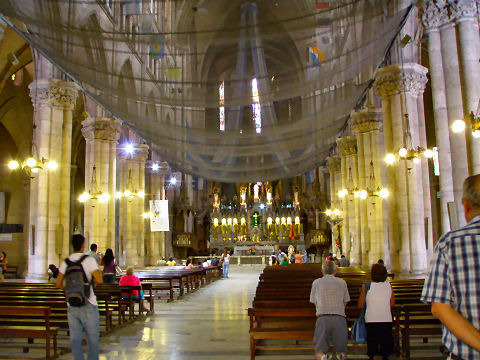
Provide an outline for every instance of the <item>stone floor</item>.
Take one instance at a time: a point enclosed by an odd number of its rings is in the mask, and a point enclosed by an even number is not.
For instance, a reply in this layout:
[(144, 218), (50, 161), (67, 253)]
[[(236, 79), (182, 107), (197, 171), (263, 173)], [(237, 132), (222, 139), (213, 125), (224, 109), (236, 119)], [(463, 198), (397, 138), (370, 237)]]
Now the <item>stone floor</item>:
[[(101, 351), (100, 360), (112, 359), (121, 360), (149, 360), (153, 359), (184, 360), (188, 359), (203, 360), (249, 360), (249, 321), (246, 309), (251, 305), (258, 281), (258, 277), (263, 267), (258, 265), (251, 266), (231, 267), (229, 279), (219, 280), (171, 303), (160, 300), (155, 303), (155, 314), (145, 319), (117, 330), (105, 337), (101, 338)], [(313, 354), (308, 351), (303, 354), (261, 354), (256, 356), (256, 360), (314, 360)], [(351, 359), (367, 359), (365, 347), (351, 346), (349, 350)], [(426, 354), (419, 354), (418, 358), (432, 359), (432, 350), (424, 348), (426, 344), (417, 344), (427, 352)], [(61, 359), (73, 359), (72, 353), (61, 356)], [(438, 358), (438, 354), (435, 350), (435, 357)]]

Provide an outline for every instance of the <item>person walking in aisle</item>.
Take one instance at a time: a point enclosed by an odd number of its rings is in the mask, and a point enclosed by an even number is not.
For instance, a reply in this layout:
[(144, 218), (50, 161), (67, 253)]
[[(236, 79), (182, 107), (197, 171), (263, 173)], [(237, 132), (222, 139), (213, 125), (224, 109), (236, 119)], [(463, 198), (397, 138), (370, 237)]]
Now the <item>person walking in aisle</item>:
[(84, 253), (85, 249), (85, 238), (79, 234), (72, 235), (72, 244), (74, 252), (60, 265), (56, 286), (61, 289), (66, 289), (66, 296), (68, 301), (69, 295), (67, 291), (71, 285), (69, 277), (73, 276), (72, 267), (80, 265), (83, 270), (83, 276), (88, 282), (85, 293), (81, 295), (86, 297), (84, 304), (72, 303), (67, 302), (68, 307), (67, 314), (69, 327), (71, 348), (75, 360), (84, 360), (84, 356), (82, 348), (83, 332), (85, 332), (87, 341), (88, 351), (87, 360), (98, 360), (99, 356), (99, 317), (98, 306), (96, 296), (92, 287), (103, 283), (102, 274), (95, 259)]
[(230, 259), (230, 255), (227, 250), (228, 249), (224, 249), (223, 252), (221, 260), (222, 262), (223, 278), (228, 278), (229, 266)]
[(463, 204), (465, 218), (468, 224), (459, 229), (448, 232), (441, 237), (436, 245), (424, 286), (421, 298), (422, 302), (432, 304), (432, 314), (442, 322), (442, 343), (448, 351), (450, 359), (480, 359), (480, 218), (480, 174), (466, 178), (463, 185)]

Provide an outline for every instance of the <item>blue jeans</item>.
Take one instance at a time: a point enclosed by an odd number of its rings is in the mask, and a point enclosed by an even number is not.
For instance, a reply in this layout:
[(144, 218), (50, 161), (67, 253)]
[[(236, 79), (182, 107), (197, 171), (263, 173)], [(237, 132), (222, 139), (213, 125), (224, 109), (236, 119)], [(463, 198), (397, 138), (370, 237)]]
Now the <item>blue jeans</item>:
[(229, 267), (229, 263), (223, 262), (223, 275), (221, 275), (225, 278), (229, 277), (228, 276)]
[(81, 307), (76, 307), (68, 306), (68, 319), (70, 335), (70, 342), (73, 355), (75, 360), (84, 360), (84, 357), (82, 347), (83, 331), (85, 331), (88, 348), (88, 353), (87, 360), (99, 360), (99, 316), (98, 307), (89, 303)]

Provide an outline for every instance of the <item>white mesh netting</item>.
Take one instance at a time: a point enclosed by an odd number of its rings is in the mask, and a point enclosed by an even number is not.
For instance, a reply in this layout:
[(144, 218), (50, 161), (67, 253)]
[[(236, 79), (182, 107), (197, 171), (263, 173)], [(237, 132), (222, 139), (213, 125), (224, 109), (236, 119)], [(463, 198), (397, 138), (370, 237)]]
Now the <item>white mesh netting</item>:
[[(390, 0), (323, 1), (305, 0), (262, 0), (257, 3), (231, 0), (1, 0), (0, 11), (5, 19), (35, 47), (79, 84), (89, 96), (151, 143), (156, 151), (174, 167), (207, 179), (226, 182), (250, 182), (272, 180), (294, 176), (321, 165), (344, 126), (348, 116), (362, 97), (370, 81), (362, 73), (373, 74), (409, 13), (410, 8), (395, 12)], [(26, 26), (18, 26), (18, 20)]]

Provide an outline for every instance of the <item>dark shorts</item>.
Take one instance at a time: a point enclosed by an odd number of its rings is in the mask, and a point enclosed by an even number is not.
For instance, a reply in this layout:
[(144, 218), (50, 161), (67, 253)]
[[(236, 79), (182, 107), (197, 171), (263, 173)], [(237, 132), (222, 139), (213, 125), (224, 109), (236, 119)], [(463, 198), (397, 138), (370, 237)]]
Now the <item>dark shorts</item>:
[(367, 354), (371, 359), (375, 356), (382, 356), (384, 360), (390, 355), (394, 354), (394, 339), (392, 329), (392, 322), (366, 322), (367, 338)]
[(324, 316), (322, 317), (318, 317), (316, 322), (314, 338), (315, 349), (315, 353), (327, 353), (329, 350), (329, 343), (332, 342), (334, 346), (334, 352), (347, 353), (348, 337), (348, 330), (346, 318), (342, 316)]

